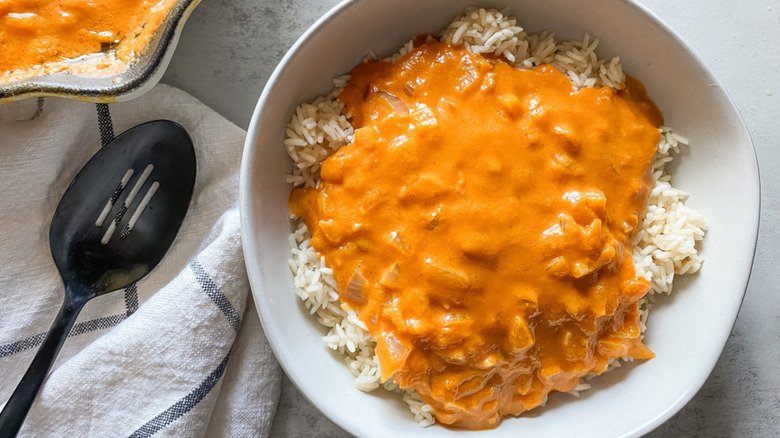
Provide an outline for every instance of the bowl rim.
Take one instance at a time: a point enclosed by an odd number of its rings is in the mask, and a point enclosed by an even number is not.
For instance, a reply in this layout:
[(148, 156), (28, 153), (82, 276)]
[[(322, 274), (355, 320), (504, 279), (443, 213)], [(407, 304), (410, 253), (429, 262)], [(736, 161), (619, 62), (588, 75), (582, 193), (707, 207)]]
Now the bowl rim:
[[(729, 329), (717, 343), (720, 353), (702, 367), (708, 371), (697, 376), (697, 380), (690, 383), (683, 394), (673, 403), (650, 419), (627, 431), (623, 436), (641, 436), (660, 426), (684, 407), (702, 387), (711, 374), (730, 336), (744, 301), (754, 265), (758, 240), (761, 211), (761, 190), (759, 166), (755, 146), (742, 116), (732, 97), (699, 56), (678, 33), (646, 6), (637, 0), (618, 0), (639, 12), (675, 41), (703, 72), (708, 74), (713, 85), (722, 92), (730, 109), (736, 116), (737, 128), (745, 137), (750, 145), (751, 157), (749, 164), (754, 171), (750, 176), (750, 184), (754, 189), (752, 203), (756, 209), (755, 221), (748, 223), (752, 256), (747, 266), (747, 275), (743, 280), (739, 302), (729, 323)], [(257, 287), (263, 282), (259, 274), (255, 274), (252, 268), (260, 259), (249, 237), (256, 237), (250, 217), (251, 211), (250, 203), (251, 191), (249, 185), (252, 175), (251, 161), (255, 153), (254, 143), (258, 135), (259, 116), (269, 104), (268, 100), (272, 89), (278, 82), (299, 50), (317, 36), (327, 23), (345, 12), (351, 7), (365, 0), (342, 0), (312, 24), (287, 51), (268, 79), (254, 109), (245, 141), (240, 172), (239, 197), (239, 208), (244, 258), (255, 307), (265, 333), (274, 333), (276, 329), (267, 325), (262, 295)], [(361, 432), (352, 423), (341, 421), (338, 408), (330, 404), (324, 405), (315, 402), (294, 373), (290, 373), (288, 363), (279, 362), (285, 373), (300, 392), (321, 412), (340, 427), (353, 434)], [(271, 348), (278, 360), (283, 346), (275, 344), (274, 336), (267, 336)]]
[[(139, 68), (132, 70), (133, 64), (118, 74), (99, 78), (103, 80), (122, 77), (125, 73), (129, 75), (129, 79), (124, 79), (118, 83), (112, 83), (108, 86), (81, 86), (69, 84), (58, 84), (40, 81), (41, 78), (50, 77), (54, 75), (42, 75), (0, 86), (0, 104), (36, 97), (54, 96), (75, 100), (104, 103), (130, 100), (141, 95), (158, 83), (164, 73), (176, 47), (181, 31), (192, 12), (201, 0), (176, 0), (165, 20), (165, 27), (157, 30), (160, 34), (160, 39), (147, 61)], [(88, 76), (71, 75), (85, 81), (94, 79)], [(145, 51), (138, 55), (142, 56), (153, 47), (147, 46)]]

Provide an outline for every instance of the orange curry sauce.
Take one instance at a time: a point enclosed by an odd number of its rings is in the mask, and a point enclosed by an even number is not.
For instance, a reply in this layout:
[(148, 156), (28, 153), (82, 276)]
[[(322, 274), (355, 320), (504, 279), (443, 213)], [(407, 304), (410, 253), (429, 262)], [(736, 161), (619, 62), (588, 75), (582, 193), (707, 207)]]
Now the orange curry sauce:
[(121, 42), (127, 43), (117, 49), (117, 58), (126, 62), (143, 49), (168, 12), (174, 0), (0, 0), (0, 73), (12, 72), (109, 50)]
[(353, 116), (356, 139), (323, 162), (319, 189), (294, 189), (290, 201), (292, 212), (302, 217), (312, 234), (311, 244), (335, 272), (342, 302), (355, 309), (375, 339), (383, 380), (391, 377), (402, 387), (412, 387), (430, 404), (439, 423), (471, 429), (496, 427), (503, 416), (519, 414), (540, 405), (550, 391), (569, 391), (588, 373), (604, 373), (610, 359), (626, 356), (642, 359), (655, 357), (640, 339), (638, 300), (650, 289), (647, 281), (636, 274), (630, 253), (632, 238), (649, 195), (649, 171), (663, 117), (635, 79), (628, 77), (626, 89), (617, 92), (605, 87), (574, 92), (568, 78), (549, 65), (525, 72), (446, 43), (431, 42), (415, 49), (396, 63), (368, 62), (357, 66), (340, 97)]

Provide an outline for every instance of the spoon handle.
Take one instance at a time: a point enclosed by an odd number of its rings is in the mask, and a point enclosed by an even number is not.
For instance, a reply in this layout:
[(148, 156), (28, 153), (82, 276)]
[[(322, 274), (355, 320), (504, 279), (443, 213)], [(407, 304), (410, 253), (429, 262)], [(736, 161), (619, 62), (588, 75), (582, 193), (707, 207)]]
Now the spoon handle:
[(66, 293), (66, 298), (57, 316), (28, 369), (17, 387), (13, 393), (0, 414), (0, 438), (15, 437), (22, 425), (25, 418), (57, 355), (86, 300), (70, 298), (70, 293)]

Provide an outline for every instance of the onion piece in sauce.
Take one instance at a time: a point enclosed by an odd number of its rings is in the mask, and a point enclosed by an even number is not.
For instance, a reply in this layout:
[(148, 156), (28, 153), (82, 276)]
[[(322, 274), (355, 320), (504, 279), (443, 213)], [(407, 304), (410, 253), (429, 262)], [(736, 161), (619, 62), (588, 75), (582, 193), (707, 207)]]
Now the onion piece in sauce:
[(389, 286), (393, 284), (397, 279), (400, 271), (398, 264), (394, 264), (392, 268), (384, 273), (382, 277), (379, 282), (385, 286)]
[(395, 336), (392, 332), (387, 332), (384, 334), (384, 338), (387, 348), (389, 354), (393, 360), (405, 360), (409, 353), (409, 351)]
[(393, 109), (396, 115), (403, 116), (409, 116), (410, 112), (408, 107), (401, 99), (394, 95), (378, 89), (379, 88), (374, 87), (373, 91), (386, 101)]
[(344, 295), (347, 299), (355, 301), (365, 301), (366, 298), (362, 291), (363, 287), (365, 283), (365, 279), (360, 272), (361, 271), (356, 271), (353, 276), (348, 283), (344, 291)]

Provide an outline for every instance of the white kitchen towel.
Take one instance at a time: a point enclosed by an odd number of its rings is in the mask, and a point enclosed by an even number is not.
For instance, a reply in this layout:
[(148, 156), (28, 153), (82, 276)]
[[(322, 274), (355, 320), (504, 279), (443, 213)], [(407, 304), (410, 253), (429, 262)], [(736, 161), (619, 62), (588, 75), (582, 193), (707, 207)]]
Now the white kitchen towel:
[(166, 119), (182, 124), (194, 141), (198, 168), (194, 194), (186, 217), (170, 251), (147, 277), (124, 289), (94, 299), (84, 307), (26, 420), (19, 436), (74, 437), (134, 437), (267, 436), (279, 398), (280, 370), (266, 340), (251, 301), (241, 247), (237, 201), (240, 160), (245, 132), (183, 91), (160, 84), (143, 96), (126, 103), (94, 104), (47, 97), (0, 105), (0, 403), (5, 403), (26, 370), (63, 300), (63, 287), (49, 250), (49, 223), (66, 186), (95, 152), (121, 132), (149, 120)]

